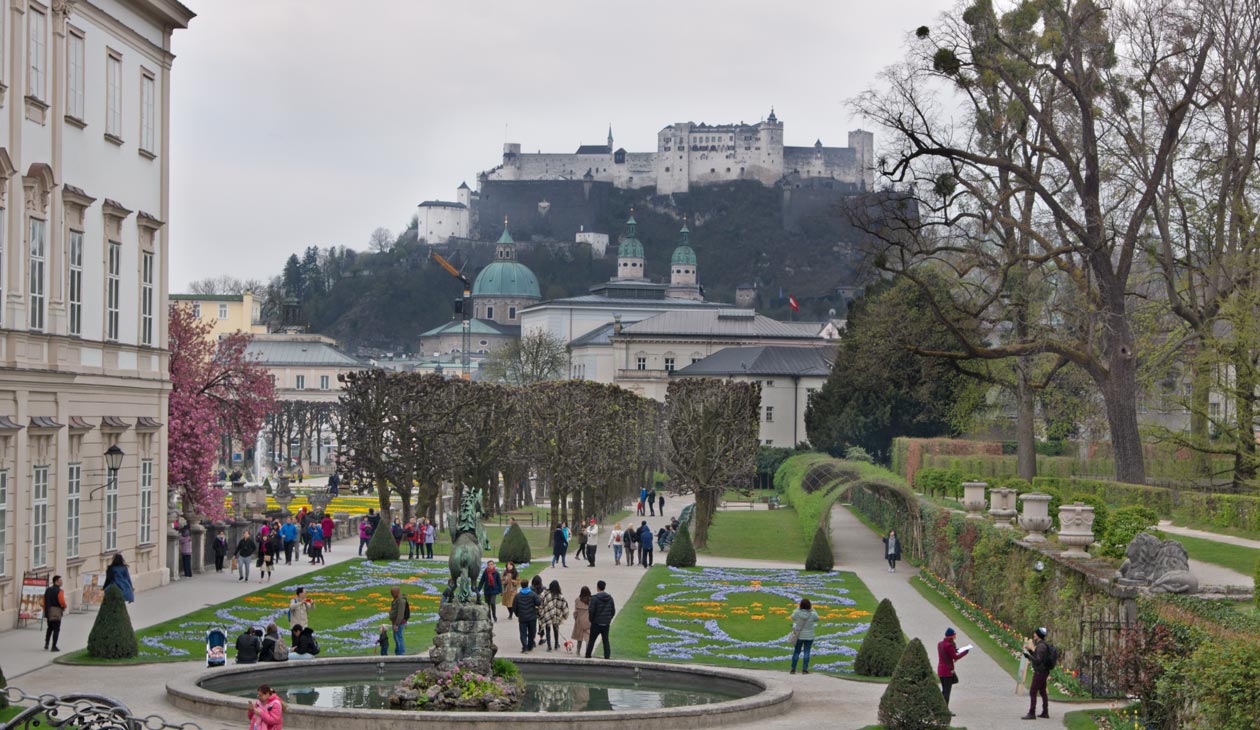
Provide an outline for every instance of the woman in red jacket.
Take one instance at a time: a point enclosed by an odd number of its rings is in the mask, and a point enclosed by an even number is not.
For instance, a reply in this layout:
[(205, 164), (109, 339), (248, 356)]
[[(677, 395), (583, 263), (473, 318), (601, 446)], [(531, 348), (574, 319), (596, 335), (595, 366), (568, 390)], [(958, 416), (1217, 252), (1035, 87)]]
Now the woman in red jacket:
[(948, 708), (952, 687), (959, 682), (955, 672), (955, 661), (967, 655), (970, 649), (958, 651), (955, 645), (956, 631), (952, 628), (947, 628), (944, 639), (938, 643), (938, 661), (937, 672), (941, 683), (942, 691), (945, 702)]

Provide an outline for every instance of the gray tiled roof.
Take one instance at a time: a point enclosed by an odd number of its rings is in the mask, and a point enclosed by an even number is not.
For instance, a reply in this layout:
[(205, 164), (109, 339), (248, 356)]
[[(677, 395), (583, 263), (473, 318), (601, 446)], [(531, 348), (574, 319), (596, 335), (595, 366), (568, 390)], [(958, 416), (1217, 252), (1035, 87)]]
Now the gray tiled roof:
[(419, 207), (442, 207), (462, 209), (467, 208), (463, 203), (457, 202), (434, 200), (428, 200), (419, 204)]
[(574, 348), (582, 346), (610, 346), (611, 342), (609, 338), (613, 330), (615, 324), (611, 322), (600, 326), (576, 338), (570, 342), (570, 347)]
[(552, 305), (586, 307), (603, 307), (612, 305), (622, 308), (645, 308), (652, 309), (675, 308), (702, 309), (716, 309), (731, 306), (726, 304), (671, 298), (653, 299), (613, 298), (595, 294), (591, 294), (552, 300), (532, 305), (530, 308)]
[(725, 348), (698, 362), (678, 370), (673, 374), (680, 376), (776, 375), (789, 376), (827, 376), (830, 372), (835, 350), (831, 347), (757, 346)]
[(283, 341), (254, 339), (248, 345), (246, 351), (247, 356), (256, 357), (265, 365), (304, 365), (327, 366), (367, 367), (367, 364), (344, 353), (327, 343), (314, 340), (303, 340)]
[(793, 323), (785, 323), (757, 314), (753, 310), (725, 309), (692, 311), (670, 311), (627, 325), (622, 332), (634, 335), (721, 336), (745, 338), (780, 338), (822, 341), (816, 330), (811, 332)]

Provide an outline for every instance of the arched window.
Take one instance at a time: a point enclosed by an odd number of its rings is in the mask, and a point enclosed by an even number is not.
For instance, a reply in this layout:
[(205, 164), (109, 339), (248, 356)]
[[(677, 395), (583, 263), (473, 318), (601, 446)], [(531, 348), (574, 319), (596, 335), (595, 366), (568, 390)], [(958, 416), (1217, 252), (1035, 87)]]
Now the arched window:
[(509, 307), (509, 311), (508, 318), (511, 320), (515, 320), (517, 316), (517, 312), (516, 307)]
[(485, 319), (493, 319), (494, 315), (494, 306), (487, 306), (486, 309)]

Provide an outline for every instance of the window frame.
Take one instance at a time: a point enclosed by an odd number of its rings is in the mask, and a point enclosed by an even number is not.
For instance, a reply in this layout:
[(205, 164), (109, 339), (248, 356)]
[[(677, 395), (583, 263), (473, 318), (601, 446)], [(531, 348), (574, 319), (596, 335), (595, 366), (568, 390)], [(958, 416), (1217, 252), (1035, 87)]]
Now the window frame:
[(144, 545), (152, 544), (153, 498), (153, 481), (154, 459), (143, 459), (140, 463), (139, 506), (139, 523), (138, 538), (139, 544)]
[(144, 251), (141, 257), (141, 276), (140, 299), (141, 319), (140, 326), (140, 345), (154, 347), (155, 324), (154, 307), (154, 275), (155, 257), (152, 252)]
[(217, 318), (220, 321), (225, 321), (229, 319), (230, 313), (228, 304), (224, 303), (218, 303)]
[(647, 367), (647, 359), (646, 355), (636, 355), (636, 371), (646, 371)]
[(666, 372), (670, 373), (674, 372), (675, 368), (675, 358), (671, 356), (664, 357), (664, 367)]
[(320, 375), (320, 389), (325, 391), (330, 390), (331, 378), (327, 375)]
[(197, 319), (201, 319), (202, 315), (202, 308), (200, 302), (192, 302), (192, 310), (193, 316)]
[(66, 491), (67, 497), (66, 522), (66, 558), (71, 559), (78, 558), (80, 550), (82, 479), (82, 462), (68, 464), (67, 471)]
[(765, 405), (764, 419), (766, 423), (770, 423), (774, 422), (774, 406)]
[(28, 6), (27, 29), (27, 96), (41, 102), (45, 101), (47, 93), (47, 66), (48, 44), (46, 37), (48, 28), (48, 11), (40, 6), (32, 4)]
[(28, 220), (28, 303), (30, 310), (28, 320), (29, 327), (32, 331), (44, 332), (46, 323), (47, 285), (47, 221), (33, 216)]
[(84, 232), (72, 229), (68, 233), (67, 248), (67, 264), (68, 268), (67, 285), (68, 319), (68, 333), (72, 336), (82, 336), (82, 294), (84, 270), (83, 265), (83, 248)]
[(0, 577), (9, 576), (6, 570), (7, 552), (6, 548), (8, 533), (7, 525), (8, 511), (8, 469), (0, 469)]
[(295, 390), (305, 390), (305, 374), (295, 374)]
[(121, 143), (122, 119), (122, 72), (122, 54), (107, 47), (106, 51), (105, 126), (105, 136)]
[(33, 465), (31, 482), (32, 496), (31, 524), (30, 528), (31, 550), (30, 557), (32, 570), (48, 567), (49, 557), (48, 537), (49, 533), (48, 519), (49, 515), (49, 496), (50, 490), (48, 465)]
[(83, 32), (68, 25), (66, 41), (67, 46), (66, 83), (66, 111), (65, 116), (81, 123), (85, 122), (86, 110), (86, 38)]
[(154, 73), (142, 67), (140, 85), (140, 116), (139, 141), (138, 148), (140, 152), (145, 153), (152, 157), (156, 157), (156, 124), (155, 120), (156, 108), (156, 79)]
[(106, 257), (106, 278), (105, 341), (116, 342), (120, 340), (121, 332), (121, 270), (122, 246), (120, 242), (109, 240), (107, 244)]

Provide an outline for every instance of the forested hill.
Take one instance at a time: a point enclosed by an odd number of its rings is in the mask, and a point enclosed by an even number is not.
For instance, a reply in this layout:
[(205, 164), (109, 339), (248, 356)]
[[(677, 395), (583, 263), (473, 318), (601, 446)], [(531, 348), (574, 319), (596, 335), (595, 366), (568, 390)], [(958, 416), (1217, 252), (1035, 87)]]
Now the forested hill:
[[(746, 181), (695, 189), (693, 193), (668, 198), (651, 195), (651, 189), (636, 191), (613, 190), (606, 207), (604, 229), (613, 232), (607, 256), (596, 260), (587, 246), (546, 240), (513, 226), (512, 232), (518, 243), (518, 259), (534, 271), (545, 299), (586, 293), (591, 285), (611, 278), (615, 268), (616, 243), (633, 206), (647, 258), (647, 274), (654, 279), (667, 281), (671, 254), (677, 244), (683, 215), (687, 214), (691, 245), (697, 253), (699, 278), (708, 300), (733, 302), (736, 285), (754, 282), (759, 288), (758, 309), (772, 316), (787, 317), (786, 297), (793, 294), (803, 307), (797, 319), (822, 319), (831, 308), (843, 313), (845, 303), (836, 288), (860, 286), (865, 275), (859, 255), (862, 237), (846, 222), (845, 201), (816, 206), (814, 211), (795, 211), (794, 231), (783, 230), (783, 191)], [(302, 301), (304, 315), (313, 331), (335, 337), (350, 347), (413, 352), (420, 333), (452, 318), (452, 301), (459, 296), (461, 284), (430, 259), (431, 246), (417, 241), (414, 223), (387, 250), (364, 254), (342, 248), (319, 250), (313, 247), (293, 256), (268, 293), (271, 302), (293, 294)], [(436, 246), (471, 278), (494, 258), (494, 242), (462, 242)]]

